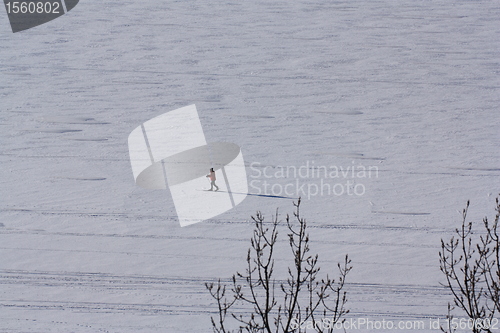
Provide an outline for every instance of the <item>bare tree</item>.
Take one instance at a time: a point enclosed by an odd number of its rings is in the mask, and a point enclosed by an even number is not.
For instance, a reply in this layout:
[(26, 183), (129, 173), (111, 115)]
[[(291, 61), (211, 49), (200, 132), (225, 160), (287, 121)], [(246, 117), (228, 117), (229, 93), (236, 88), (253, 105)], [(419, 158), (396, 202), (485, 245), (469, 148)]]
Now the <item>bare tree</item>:
[[(439, 253), (440, 267), (446, 278), (445, 286), (450, 290), (453, 296), (453, 305), (448, 304), (448, 326), (441, 329), (445, 332), (452, 332), (459, 328), (468, 328), (474, 333), (478, 333), (483, 331), (490, 332), (491, 325), (495, 315), (500, 309), (500, 270), (499, 257), (500, 247), (498, 227), (498, 223), (500, 212), (499, 199), (496, 198), (496, 216), (492, 225), (487, 218), (482, 219), (486, 232), (477, 239), (474, 234), (472, 222), (467, 222), (467, 214), (469, 206), (469, 200), (462, 214), (462, 220), (461, 227), (456, 229), (456, 234), (448, 241), (441, 240), (441, 249)], [(454, 318), (451, 312), (455, 307), (461, 309), (468, 318), (467, 322), (458, 326), (458, 320), (454, 325), (450, 325)]]
[[(350, 311), (345, 307), (347, 299), (344, 289), (346, 276), (352, 268), (350, 259), (346, 256), (343, 264), (338, 263), (339, 275), (337, 281), (327, 276), (319, 279), (318, 255), (311, 255), (309, 235), (306, 231), (306, 220), (300, 216), (300, 198), (295, 205), (294, 220), (286, 215), (289, 245), (292, 253), (293, 265), (288, 266), (288, 277), (285, 282), (277, 280), (274, 275), (275, 263), (274, 257), (278, 238), (278, 211), (270, 224), (264, 222), (264, 216), (259, 212), (252, 217), (255, 227), (247, 255), (245, 272), (233, 274), (231, 287), (222, 284), (220, 280), (216, 283), (205, 283), (206, 287), (217, 303), (218, 309), (218, 318), (211, 317), (213, 332), (222, 333), (236, 332), (229, 328), (228, 318), (238, 325), (237, 332), (259, 332), (274, 333), (305, 332), (305, 323), (319, 333), (332, 332), (336, 324), (343, 321), (343, 317)], [(245, 313), (237, 312), (236, 303), (246, 309), (252, 309)]]
[(483, 220), (483, 223), (486, 230), (486, 236), (480, 236), (481, 241), (478, 245), (478, 250), (481, 257), (480, 265), (484, 276), (486, 287), (486, 296), (491, 302), (487, 303), (487, 311), (493, 315), (496, 312), (500, 313), (500, 242), (498, 226), (500, 214), (500, 206), (499, 199), (497, 196), (496, 201), (496, 217), (491, 225), (486, 216)]

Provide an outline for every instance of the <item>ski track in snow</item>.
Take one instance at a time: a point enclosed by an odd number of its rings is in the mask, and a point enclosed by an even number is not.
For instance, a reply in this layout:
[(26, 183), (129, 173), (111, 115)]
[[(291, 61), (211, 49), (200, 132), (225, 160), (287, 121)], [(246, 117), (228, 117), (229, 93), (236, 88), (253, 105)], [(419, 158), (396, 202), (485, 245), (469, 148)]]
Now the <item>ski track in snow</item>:
[[(79, 314), (86, 314), (91, 318), (99, 315), (156, 316), (190, 316), (190, 318), (207, 318), (214, 314), (213, 305), (206, 297), (206, 292), (203, 283), (211, 280), (204, 277), (163, 277), (132, 275), (117, 275), (97, 273), (73, 272), (54, 272), (32, 271), (0, 270), (0, 284), (7, 288), (22, 288), (18, 299), (2, 299), (0, 305), (9, 313), (23, 311), (47, 313), (57, 311), (69, 311)], [(383, 318), (414, 320), (424, 320), (435, 316), (434, 310), (442, 305), (442, 298), (448, 296), (447, 290), (439, 286), (417, 285), (367, 284), (353, 283), (347, 286), (352, 304), (363, 304), (357, 310), (353, 310), (350, 315), (356, 318), (366, 317), (376, 320)], [(87, 300), (60, 300), (40, 297), (39, 294), (50, 295), (52, 289), (70, 294), (76, 291), (90, 295), (103, 294), (121, 295), (135, 294), (148, 295), (148, 302), (98, 302)], [(427, 307), (425, 312), (417, 312), (413, 306), (407, 302), (408, 298), (415, 299), (425, 299)], [(56, 329), (75, 329), (75, 324), (63, 321), (51, 321)], [(115, 323), (105, 327), (111, 332), (117, 332), (128, 327)], [(392, 311), (371, 309), (369, 304), (381, 302)], [(100, 328), (95, 323), (89, 322), (88, 327)], [(238, 308), (238, 313), (245, 313), (245, 308)], [(42, 323), (34, 323), (35, 326), (43, 324), (44, 320), (36, 319)], [(153, 331), (161, 331), (164, 327), (154, 329), (150, 327)], [(8, 324), (16, 321), (7, 318)], [(223, 280), (225, 284), (230, 280)]]

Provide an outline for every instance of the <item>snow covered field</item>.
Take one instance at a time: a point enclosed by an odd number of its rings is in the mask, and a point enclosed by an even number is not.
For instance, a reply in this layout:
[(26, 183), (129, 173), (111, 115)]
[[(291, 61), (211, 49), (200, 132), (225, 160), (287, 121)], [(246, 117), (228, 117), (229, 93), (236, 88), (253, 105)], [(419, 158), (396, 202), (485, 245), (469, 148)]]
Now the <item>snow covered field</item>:
[[(496, 1), (366, 1), (82, 1), (70, 13), (43, 25), (13, 35), (5, 12), (0, 11), (0, 252), (0, 332), (210, 332), (210, 313), (215, 309), (203, 283), (219, 277), (225, 279), (243, 268), (252, 228), (249, 217), (258, 209), (270, 218), (278, 206), (281, 214), (292, 213), (292, 199), (249, 195), (241, 205), (214, 219), (181, 229), (169, 191), (144, 190), (134, 184), (126, 140), (131, 131), (148, 119), (186, 105), (196, 104), (207, 141), (234, 142), (241, 147), (255, 195), (265, 179), (278, 189), (295, 182), (298, 178), (266, 178), (256, 170), (273, 174), (282, 167), (321, 166), (377, 168), (377, 176), (330, 179), (307, 177), (298, 180), (309, 184), (354, 182), (366, 190), (362, 195), (314, 195), (303, 200), (302, 213), (309, 222), (313, 251), (318, 252), (325, 272), (349, 252), (354, 267), (347, 287), (351, 316), (402, 321), (444, 316), (450, 296), (441, 286), (438, 258), (440, 239), (451, 237), (467, 200), (471, 199), (470, 219), (479, 223), (486, 213), (491, 217), (500, 182), (500, 4)], [(281, 254), (277, 263), (287, 264), (287, 253)]]

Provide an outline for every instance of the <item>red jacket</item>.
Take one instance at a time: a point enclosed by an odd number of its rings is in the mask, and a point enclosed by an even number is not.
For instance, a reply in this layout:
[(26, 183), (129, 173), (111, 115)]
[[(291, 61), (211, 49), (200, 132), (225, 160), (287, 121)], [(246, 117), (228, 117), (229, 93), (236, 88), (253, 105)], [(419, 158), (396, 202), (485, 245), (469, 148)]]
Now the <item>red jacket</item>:
[(211, 171), (209, 175), (208, 174), (207, 178), (208, 176), (211, 181), (215, 181), (216, 179), (216, 177), (215, 172)]

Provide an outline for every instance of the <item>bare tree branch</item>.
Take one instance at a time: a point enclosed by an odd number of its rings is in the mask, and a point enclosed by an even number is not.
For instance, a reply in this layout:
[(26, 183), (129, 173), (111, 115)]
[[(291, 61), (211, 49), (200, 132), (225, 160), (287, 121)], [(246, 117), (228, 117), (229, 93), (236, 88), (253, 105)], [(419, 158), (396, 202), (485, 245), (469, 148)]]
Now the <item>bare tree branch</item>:
[[(259, 332), (276, 333), (305, 332), (299, 325), (309, 319), (315, 324), (317, 318), (331, 320), (331, 327), (325, 330), (319, 326), (314, 325), (317, 332), (331, 332), (334, 326), (348, 311), (345, 307), (347, 300), (345, 289), (345, 278), (352, 268), (350, 259), (346, 256), (343, 265), (338, 264), (339, 276), (337, 282), (329, 277), (319, 279), (318, 255), (310, 255), (310, 242), (306, 220), (300, 216), (300, 206), (301, 202), (300, 197), (295, 206), (294, 218), (286, 217), (286, 225), (288, 232), (288, 242), (294, 263), (287, 268), (288, 278), (282, 283), (274, 277), (275, 262), (274, 258), (278, 236), (278, 210), (270, 224), (264, 222), (264, 218), (261, 212), (252, 217), (254, 229), (246, 259), (247, 266), (244, 273), (237, 272), (232, 278), (231, 297), (226, 299), (226, 286), (219, 281), (216, 287), (212, 284), (205, 285), (212, 297), (216, 300), (218, 307), (218, 318), (210, 318), (215, 333), (231, 333), (226, 324), (227, 318), (232, 318), (237, 325), (237, 332)], [(231, 308), (237, 303), (249, 306), (253, 309), (248, 315), (236, 314)]]
[[(500, 246), (498, 230), (498, 223), (500, 212), (499, 199), (496, 198), (496, 218), (491, 226), (487, 218), (483, 218), (483, 225), (487, 234), (476, 238), (472, 229), (473, 223), (466, 221), (469, 205), (469, 200), (462, 214), (462, 221), (460, 229), (456, 229), (457, 238), (453, 237), (447, 242), (441, 239), (441, 249), (439, 253), (440, 269), (445, 276), (446, 280), (445, 286), (451, 291), (455, 306), (463, 311), (472, 322), (472, 333), (491, 332), (488, 324), (500, 310), (499, 300), (500, 296), (500, 269), (499, 258)], [(449, 304), (447, 317), (449, 321), (453, 318), (452, 313), (453, 307)], [(448, 329), (440, 328), (445, 332), (453, 332), (454, 328), (448, 325)]]

